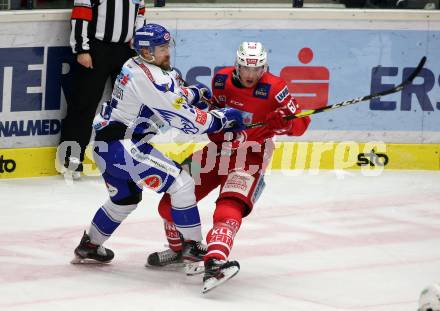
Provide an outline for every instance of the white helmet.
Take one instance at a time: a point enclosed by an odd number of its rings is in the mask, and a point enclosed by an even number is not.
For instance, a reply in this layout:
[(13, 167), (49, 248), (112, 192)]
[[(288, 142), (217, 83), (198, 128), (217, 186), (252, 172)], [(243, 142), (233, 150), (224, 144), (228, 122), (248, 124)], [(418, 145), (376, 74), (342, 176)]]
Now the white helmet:
[(236, 67), (240, 66), (251, 67), (258, 67), (262, 66), (267, 67), (267, 53), (263, 45), (259, 42), (242, 42), (239, 47), (236, 54)]
[(440, 311), (440, 285), (438, 284), (432, 284), (423, 290), (420, 295), (419, 302), (419, 307), (418, 311)]

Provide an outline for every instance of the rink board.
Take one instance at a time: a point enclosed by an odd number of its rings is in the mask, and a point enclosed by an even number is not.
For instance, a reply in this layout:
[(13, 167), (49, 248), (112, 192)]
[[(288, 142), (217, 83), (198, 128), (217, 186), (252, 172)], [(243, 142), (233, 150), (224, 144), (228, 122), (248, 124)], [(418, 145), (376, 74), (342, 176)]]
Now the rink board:
[[(440, 143), (440, 16), (439, 11), (405, 12), (400, 11), (362, 10), (224, 9), (148, 9), (147, 20), (166, 25), (176, 40), (171, 61), (190, 85), (199, 81), (208, 85), (217, 69), (234, 64), (236, 49), (241, 41), (262, 41), (268, 49), (269, 71), (284, 78), (291, 92), (304, 109), (312, 109), (387, 89), (401, 83), (415, 67), (422, 56), (427, 56), (427, 63), (418, 77), (402, 91), (385, 97), (314, 116), (309, 129), (303, 136), (291, 141), (352, 141), (363, 142), (377, 140), (398, 144)], [(65, 116), (66, 104), (73, 96), (74, 59), (69, 46), (69, 10), (62, 11), (8, 12), (0, 14), (0, 119), (0, 148), (25, 148), (58, 145), (62, 120)], [(159, 142), (166, 143), (172, 141), (172, 133), (165, 133)]]
[[(209, 84), (217, 69), (233, 64), (237, 47), (241, 41), (262, 41), (268, 49), (269, 70), (285, 79), (291, 93), (306, 110), (333, 104), (344, 100), (385, 90), (402, 82), (412, 71), (422, 56), (427, 56), (428, 60), (419, 76), (402, 91), (388, 96), (313, 116), (309, 129), (302, 137), (281, 137), (271, 165), (272, 169), (410, 169), (439, 170), (440, 116), (440, 11), (331, 10), (315, 9), (300, 10), (288, 9), (234, 9), (228, 8), (194, 9), (163, 8), (148, 10), (147, 17), (149, 21), (166, 25), (177, 42), (171, 61), (189, 84), (200, 82)], [(0, 12), (0, 137), (0, 178), (13, 178), (55, 175), (55, 147), (59, 141), (62, 120), (65, 116), (67, 102), (72, 96), (74, 61), (69, 45), (69, 10)], [(189, 155), (195, 145), (170, 130), (160, 136), (157, 143), (175, 159), (179, 161)], [(85, 162), (85, 172), (89, 175), (99, 175), (98, 169), (89, 162)], [(367, 146), (373, 141), (384, 141), (388, 145)], [(165, 144), (171, 141), (181, 144)], [(348, 141), (364, 143), (359, 145)]]
[[(360, 169), (375, 174), (385, 169), (400, 170), (440, 170), (440, 144), (393, 144), (375, 143), (361, 144), (353, 142), (315, 142), (311, 143), (303, 142), (277, 142), (273, 157), (269, 169), (278, 170), (305, 170), (316, 171), (322, 169)], [(52, 176), (58, 174), (56, 167), (56, 147), (51, 147), (38, 148), (4, 149), (0, 151), (0, 178), (20, 178), (46, 176)], [(157, 148), (165, 153), (177, 162), (181, 162), (195, 150), (200, 149), (204, 143), (192, 144), (156, 144)], [(84, 173), (89, 176), (99, 176), (99, 171), (92, 161), (91, 149), (88, 149), (87, 156), (84, 166)]]

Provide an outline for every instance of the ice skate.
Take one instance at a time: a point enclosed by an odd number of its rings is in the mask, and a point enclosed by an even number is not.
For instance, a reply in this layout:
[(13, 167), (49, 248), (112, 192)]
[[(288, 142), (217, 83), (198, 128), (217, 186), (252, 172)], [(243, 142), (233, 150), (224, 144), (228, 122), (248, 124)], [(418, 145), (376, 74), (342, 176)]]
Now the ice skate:
[(229, 261), (213, 259), (209, 259), (205, 264), (205, 273), (203, 279), (203, 286), (202, 293), (206, 293), (225, 282), (236, 275), (240, 269), (240, 264), (236, 261)]
[(163, 270), (179, 270), (183, 269), (187, 275), (196, 275), (204, 272), (203, 257), (206, 253), (207, 249), (205, 245), (200, 242), (194, 241), (183, 241), (183, 251), (175, 251), (168, 249), (160, 252), (156, 252), (149, 255), (145, 267), (161, 268)]
[(185, 264), (185, 273), (190, 276), (200, 274), (204, 272), (204, 268), (203, 259), (207, 252), (207, 246), (201, 242), (195, 241), (183, 241), (183, 247), (182, 256), (184, 260)]
[(183, 241), (183, 245), (182, 256), (183, 259), (190, 262), (194, 262), (203, 261), (204, 255), (206, 255), (207, 251), (207, 246), (205, 245), (201, 242), (197, 241), (187, 240), (188, 241)]
[(159, 252), (155, 252), (149, 255), (145, 267), (150, 268), (159, 268), (162, 270), (168, 270), (172, 271), (179, 270), (183, 269), (185, 265), (182, 258), (182, 251), (174, 251), (171, 249), (167, 249)]
[(75, 256), (70, 263), (74, 264), (97, 263), (109, 263), (114, 257), (114, 252), (111, 250), (99, 245), (92, 244), (90, 241), (90, 237), (85, 232), (78, 246), (74, 251)]
[(67, 179), (79, 180), (81, 178), (81, 174), (83, 171), (83, 165), (79, 159), (74, 157), (70, 157), (68, 158), (67, 158), (64, 164), (61, 168), (61, 174)]

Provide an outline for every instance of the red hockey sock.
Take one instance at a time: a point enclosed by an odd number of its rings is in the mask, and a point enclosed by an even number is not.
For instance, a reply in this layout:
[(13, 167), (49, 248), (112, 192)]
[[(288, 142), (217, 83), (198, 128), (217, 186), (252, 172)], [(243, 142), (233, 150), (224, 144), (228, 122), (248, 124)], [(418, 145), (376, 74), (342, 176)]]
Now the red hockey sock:
[(161, 217), (165, 220), (169, 222), (173, 222), (173, 220), (171, 212), (171, 200), (169, 194), (165, 193), (161, 199), (158, 206), (158, 211)]
[(169, 245), (170, 249), (176, 252), (178, 252), (182, 250), (182, 243), (180, 235), (174, 223), (164, 220), (164, 227), (166, 235)]
[(170, 196), (166, 193), (162, 198), (159, 204), (158, 209), (160, 214), (164, 221), (164, 227), (166, 236), (170, 247), (173, 251), (177, 252), (182, 250), (182, 244), (181, 240), (180, 235), (172, 219), (171, 210), (171, 205)]
[(214, 215), (214, 226), (208, 233), (206, 238), (208, 246), (208, 251), (204, 258), (206, 260), (213, 258), (221, 260), (226, 260), (228, 257), (233, 245), (234, 238), (240, 227), (243, 213), (245, 209), (245, 207), (243, 203), (237, 200), (229, 199), (222, 199), (217, 202), (216, 209)]

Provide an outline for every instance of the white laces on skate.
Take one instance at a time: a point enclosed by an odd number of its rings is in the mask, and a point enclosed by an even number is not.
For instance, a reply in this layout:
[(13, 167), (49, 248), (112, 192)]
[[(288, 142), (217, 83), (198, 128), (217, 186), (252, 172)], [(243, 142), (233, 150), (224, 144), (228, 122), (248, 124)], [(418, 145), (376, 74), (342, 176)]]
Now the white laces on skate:
[(185, 261), (190, 262), (198, 262), (203, 260), (203, 258), (207, 251), (207, 246), (202, 243), (203, 242), (197, 241), (192, 241), (194, 240), (190, 241), (185, 241), (183, 244), (182, 256)]
[(206, 245), (201, 242), (197, 242), (196, 245), (197, 245), (197, 249), (202, 252), (206, 253), (207, 251), (207, 245)]
[(158, 252), (159, 261), (162, 263), (172, 262), (173, 261), (177, 259), (178, 255), (179, 254), (175, 252), (171, 249), (167, 249), (161, 252)]
[(105, 248), (101, 245), (99, 245), (97, 249), (97, 254), (103, 256), (107, 256), (107, 253)]

